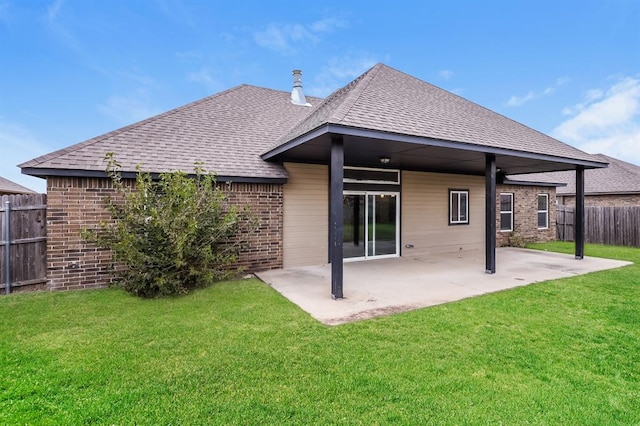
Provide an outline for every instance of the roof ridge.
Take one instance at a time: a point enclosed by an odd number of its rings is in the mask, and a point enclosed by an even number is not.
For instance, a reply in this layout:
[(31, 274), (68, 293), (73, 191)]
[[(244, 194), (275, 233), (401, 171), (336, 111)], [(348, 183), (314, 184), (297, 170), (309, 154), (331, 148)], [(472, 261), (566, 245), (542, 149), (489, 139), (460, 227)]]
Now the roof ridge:
[(229, 89), (205, 97), (170, 110), (150, 117), (89, 139), (35, 158), (18, 165), (19, 168), (33, 167), (45, 162), (82, 148), (98, 143), (103, 140), (131, 130), (188, 109), (212, 99), (250, 85), (246, 84), (241, 84)]
[[(331, 121), (340, 121), (344, 118), (352, 106), (355, 105), (355, 101), (351, 102), (350, 106), (345, 113), (341, 114), (340, 118), (337, 120), (335, 118), (336, 111), (339, 111), (342, 104), (346, 98), (350, 97), (350, 91), (357, 87), (362, 80), (367, 77), (374, 68), (379, 68), (384, 64), (378, 63), (344, 86), (337, 89), (324, 99), (316, 106), (314, 111), (294, 125), (289, 131), (278, 139), (271, 147), (276, 147), (289, 140), (292, 136), (289, 136), (306, 123), (311, 122), (319, 116), (327, 115), (321, 118), (320, 122), (325, 123)], [(333, 110), (329, 110), (334, 102), (338, 102), (338, 106)], [(311, 127), (315, 127), (313, 124)], [(359, 96), (355, 100), (359, 98)]]
[(617, 158), (611, 157), (605, 154), (600, 153), (596, 155), (603, 157), (610, 163), (614, 163), (617, 167), (621, 168), (626, 172), (632, 175), (637, 178), (640, 177), (640, 166), (625, 161)]
[[(353, 85), (346, 98), (336, 110), (337, 111), (333, 114), (335, 121), (340, 122), (344, 119), (358, 101), (375, 76), (384, 65), (381, 62), (376, 64), (345, 87)], [(350, 104), (340, 116), (339, 115), (344, 105), (349, 101)]]

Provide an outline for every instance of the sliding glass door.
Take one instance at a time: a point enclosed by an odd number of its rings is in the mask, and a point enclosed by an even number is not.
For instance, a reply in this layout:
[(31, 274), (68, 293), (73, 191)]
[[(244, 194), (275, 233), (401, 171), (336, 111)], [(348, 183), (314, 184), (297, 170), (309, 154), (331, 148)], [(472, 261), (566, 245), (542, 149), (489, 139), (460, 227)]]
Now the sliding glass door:
[(382, 192), (378, 193), (366, 192), (346, 192), (343, 196), (343, 213), (344, 217), (343, 238), (343, 250), (345, 259), (353, 259), (386, 256), (398, 256), (398, 241), (399, 229), (398, 224), (399, 194), (394, 192)]

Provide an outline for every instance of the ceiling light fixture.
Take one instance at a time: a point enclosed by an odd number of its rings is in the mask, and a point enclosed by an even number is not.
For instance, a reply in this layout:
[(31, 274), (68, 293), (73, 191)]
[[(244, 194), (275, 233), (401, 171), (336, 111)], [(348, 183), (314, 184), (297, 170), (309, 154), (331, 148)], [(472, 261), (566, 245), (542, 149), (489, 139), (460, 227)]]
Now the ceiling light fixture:
[(379, 160), (382, 164), (388, 164), (390, 162), (390, 158), (387, 156), (382, 156), (384, 157), (380, 157)]

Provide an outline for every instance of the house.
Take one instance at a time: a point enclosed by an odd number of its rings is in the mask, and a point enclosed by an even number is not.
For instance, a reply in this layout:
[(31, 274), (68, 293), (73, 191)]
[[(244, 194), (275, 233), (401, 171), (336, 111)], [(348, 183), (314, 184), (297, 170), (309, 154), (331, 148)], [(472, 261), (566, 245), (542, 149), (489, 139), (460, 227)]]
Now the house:
[[(113, 192), (102, 161), (107, 152), (115, 152), (127, 178), (135, 177), (136, 164), (153, 173), (175, 170), (191, 170), (195, 161), (202, 161), (207, 170), (215, 171), (219, 182), (227, 182), (231, 202), (250, 205), (261, 223), (251, 238), (251, 248), (240, 255), (238, 265), (253, 270), (331, 263), (331, 296), (343, 298), (343, 261), (368, 260), (393, 256), (427, 256), (433, 252), (484, 249), (486, 273), (496, 272), (496, 230), (514, 219), (514, 203), (525, 202), (530, 224), (542, 238), (553, 239), (554, 187), (525, 182), (500, 186), (506, 175), (567, 170), (575, 170), (579, 189), (585, 169), (605, 167), (604, 161), (430, 84), (380, 63), (353, 81), (324, 99), (303, 96), (300, 72), (295, 70), (292, 93), (245, 85), (238, 86), (187, 105), (21, 164), (23, 173), (47, 178), (49, 289), (74, 289), (104, 286), (109, 281), (109, 253), (82, 242), (78, 232), (108, 218), (100, 200)], [(583, 241), (576, 240), (576, 258), (583, 257)]]
[[(585, 205), (601, 207), (612, 206), (640, 206), (640, 166), (629, 163), (603, 154), (598, 154), (593, 157), (609, 164), (607, 168), (590, 169), (585, 171)], [(558, 204), (563, 205), (574, 206), (576, 197), (575, 171), (561, 171), (521, 176), (510, 176), (510, 179), (522, 181), (553, 182), (561, 183), (556, 192)]]
[(8, 179), (4, 178), (0, 176), (0, 195), (25, 194), (31, 194), (36, 192), (28, 188), (18, 184)]

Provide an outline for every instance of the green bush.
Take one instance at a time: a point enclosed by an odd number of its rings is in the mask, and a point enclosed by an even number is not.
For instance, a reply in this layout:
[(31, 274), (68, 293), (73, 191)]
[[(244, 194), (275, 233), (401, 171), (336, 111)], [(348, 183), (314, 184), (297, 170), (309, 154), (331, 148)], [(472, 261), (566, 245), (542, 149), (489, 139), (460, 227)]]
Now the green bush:
[(157, 180), (139, 167), (134, 188), (123, 181), (115, 154), (111, 153), (106, 156), (108, 174), (116, 191), (116, 196), (104, 199), (114, 221), (104, 222), (96, 229), (83, 231), (83, 237), (100, 247), (111, 249), (116, 267), (117, 285), (121, 285), (127, 292), (142, 297), (154, 297), (187, 293), (194, 288), (207, 286), (218, 280), (226, 279), (235, 272), (230, 266), (236, 261), (241, 241), (239, 237), (252, 224), (247, 209), (240, 210), (235, 206), (229, 204), (226, 193), (217, 185), (215, 175), (207, 173), (198, 162), (194, 167), (195, 177), (190, 177), (181, 171), (161, 174)]

